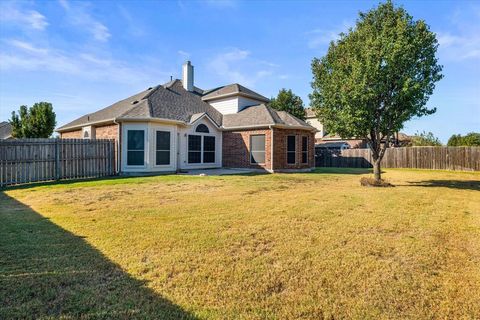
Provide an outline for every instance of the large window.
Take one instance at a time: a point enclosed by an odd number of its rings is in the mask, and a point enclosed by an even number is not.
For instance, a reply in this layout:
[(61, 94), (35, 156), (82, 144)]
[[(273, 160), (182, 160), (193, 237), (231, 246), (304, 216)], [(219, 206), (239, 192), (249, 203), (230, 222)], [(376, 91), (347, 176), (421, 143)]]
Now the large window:
[(295, 164), (296, 162), (296, 136), (292, 136), (294, 135), (290, 136), (287, 136), (287, 164)]
[(308, 137), (306, 136), (302, 136), (302, 164), (304, 164), (308, 163)]
[(145, 146), (145, 130), (127, 130), (127, 165), (132, 166), (144, 166)]
[(188, 138), (188, 163), (201, 163), (201, 144), (202, 136), (198, 135), (189, 135)]
[(203, 162), (206, 163), (214, 163), (215, 161), (215, 137), (211, 136), (203, 136)]
[(215, 136), (199, 135), (188, 135), (188, 163), (192, 164), (209, 163), (215, 163)]
[(156, 131), (156, 165), (169, 165), (170, 163), (170, 132), (168, 131)]
[(265, 135), (263, 134), (261, 135), (251, 135), (250, 138), (250, 162), (253, 164), (264, 164), (265, 162)]

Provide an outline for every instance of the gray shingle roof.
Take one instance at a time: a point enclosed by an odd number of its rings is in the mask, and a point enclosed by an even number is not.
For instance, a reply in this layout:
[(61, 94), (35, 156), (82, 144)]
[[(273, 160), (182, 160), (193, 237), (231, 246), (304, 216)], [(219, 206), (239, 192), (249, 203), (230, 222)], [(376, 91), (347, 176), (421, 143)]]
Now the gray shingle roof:
[(306, 115), (307, 118), (311, 118), (316, 117), (316, 116), (312, 108), (307, 108), (305, 109)]
[(199, 113), (207, 113), (210, 118), (220, 126), (222, 123), (222, 114), (209, 104), (203, 101), (199, 95), (193, 94), (184, 89), (180, 80), (177, 80), (168, 86), (164, 87), (161, 86), (150, 95), (148, 99), (151, 110), (152, 117), (170, 119), (186, 122), (189, 122), (192, 115)]
[(236, 94), (240, 94), (264, 102), (269, 102), (269, 99), (243, 86), (239, 84), (235, 83), (236, 84), (232, 84), (224, 86), (209, 90), (205, 90), (202, 99), (206, 101)]
[[(115, 119), (119, 121), (132, 119), (152, 119), (156, 118), (173, 120), (188, 123), (192, 122), (206, 114), (218, 125), (227, 129), (236, 127), (277, 125), (297, 127), (302, 127), (308, 130), (314, 130), (314, 128), (305, 122), (283, 111), (277, 111), (263, 104), (246, 108), (235, 114), (222, 115), (219, 111), (203, 100), (202, 90), (196, 87), (193, 93), (184, 89), (181, 81), (177, 79), (162, 85), (148, 89), (96, 112), (85, 115), (57, 129), (60, 132), (78, 128), (93, 123), (109, 122)], [(213, 94), (219, 90), (224, 93), (229, 92), (228, 94), (240, 91), (258, 99), (269, 100), (264, 97), (238, 84), (234, 84), (210, 91), (207, 95)]]
[(9, 122), (3, 121), (5, 122), (0, 122), (0, 139), (7, 139), (12, 137), (12, 127)]
[(192, 115), (199, 113), (207, 113), (213, 121), (220, 126), (222, 123), (222, 117), (221, 113), (207, 103), (202, 100), (199, 93), (192, 94), (184, 89), (180, 80), (176, 79), (163, 85), (148, 89), (93, 113), (85, 115), (65, 125), (58, 128), (57, 131), (62, 131), (72, 128), (114, 119), (134, 119), (159, 118), (187, 122), (189, 122)]
[(284, 111), (278, 111), (263, 104), (260, 105), (248, 107), (237, 113), (233, 114), (227, 114), (223, 116), (223, 127), (226, 129), (239, 127), (258, 126), (280, 125), (284, 126), (301, 127), (311, 131), (316, 129), (304, 121), (303, 121)]
[(148, 89), (123, 100), (117, 102), (107, 107), (93, 113), (88, 114), (76, 119), (71, 122), (64, 125), (58, 128), (57, 131), (60, 131), (64, 129), (79, 126), (83, 126), (89, 124), (87, 123), (106, 121), (113, 119), (120, 116), (125, 113), (129, 112), (129, 111), (136, 106), (131, 102), (142, 100), (148, 93), (155, 89), (151, 88), (153, 89)]

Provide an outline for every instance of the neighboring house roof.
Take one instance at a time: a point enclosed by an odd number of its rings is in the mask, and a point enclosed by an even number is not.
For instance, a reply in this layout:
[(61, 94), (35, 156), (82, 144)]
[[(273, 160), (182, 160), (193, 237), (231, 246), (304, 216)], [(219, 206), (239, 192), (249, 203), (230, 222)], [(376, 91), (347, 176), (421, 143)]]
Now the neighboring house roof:
[(260, 105), (248, 107), (235, 114), (226, 114), (223, 118), (223, 126), (225, 129), (242, 127), (263, 126), (283, 126), (300, 127), (311, 130), (316, 130), (315, 128), (304, 121), (284, 111), (278, 111), (263, 104)]
[(316, 148), (333, 149), (349, 148), (350, 148), (350, 145), (347, 143), (343, 141), (339, 141), (341, 142), (328, 142), (320, 144), (318, 144), (315, 146)]
[(236, 84), (231, 84), (213, 89), (204, 91), (202, 99), (205, 101), (222, 98), (234, 95), (241, 95), (265, 102), (269, 102), (269, 99), (243, 86), (239, 84), (235, 83)]
[(12, 130), (13, 130), (11, 125), (9, 122), (3, 121), (5, 122), (0, 122), (0, 140), (3, 139), (8, 139), (12, 137)]
[(315, 113), (312, 108), (306, 108), (305, 110), (306, 114), (306, 118), (316, 118), (316, 117)]
[(126, 99), (122, 100), (96, 112), (85, 115), (57, 129), (60, 132), (95, 123), (107, 122), (115, 120), (142, 119), (158, 118), (184, 122), (189, 122), (193, 114), (205, 113), (220, 127), (222, 123), (222, 114), (210, 105), (202, 100), (200, 95), (197, 91), (193, 94), (184, 89), (180, 80), (176, 79), (165, 84), (145, 90)]

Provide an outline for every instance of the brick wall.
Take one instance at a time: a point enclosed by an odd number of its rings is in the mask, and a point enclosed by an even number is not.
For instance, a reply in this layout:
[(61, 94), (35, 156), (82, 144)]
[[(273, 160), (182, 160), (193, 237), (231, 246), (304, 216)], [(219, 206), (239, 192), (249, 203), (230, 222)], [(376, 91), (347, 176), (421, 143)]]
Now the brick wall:
[(60, 138), (65, 139), (78, 139), (82, 138), (82, 130), (80, 129), (78, 130), (77, 130), (65, 132), (60, 133)]
[[(303, 169), (315, 167), (314, 151), (315, 141), (314, 133), (310, 131), (301, 130), (281, 129), (275, 128), (273, 134), (274, 144), (274, 153), (273, 168), (274, 170), (291, 169)], [(295, 164), (287, 164), (287, 136), (294, 135), (296, 136), (296, 160)], [(302, 156), (302, 136), (308, 136), (308, 160), (306, 164), (301, 164)]]
[[(267, 129), (263, 130), (255, 130), (231, 131), (223, 133), (223, 166), (237, 168), (263, 168), (268, 170), (272, 170), (271, 144), (272, 138), (272, 130)], [(305, 169), (314, 167), (315, 157), (314, 149), (315, 143), (314, 133), (304, 130), (276, 129), (273, 130), (273, 151), (274, 155), (273, 160), (273, 170), (298, 169)], [(266, 145), (265, 154), (265, 164), (250, 164), (250, 135), (265, 134)], [(288, 135), (296, 135), (296, 164), (287, 164), (287, 156), (286, 151)], [(302, 136), (308, 136), (308, 159), (307, 163), (301, 163), (302, 157), (301, 148)]]
[[(271, 129), (266, 129), (264, 130), (255, 130), (231, 131), (223, 132), (223, 142), (222, 151), (223, 165), (224, 167), (239, 168), (261, 168), (271, 170), (270, 154), (271, 152)], [(257, 135), (259, 134), (265, 134), (265, 141), (266, 145), (265, 152), (265, 164), (250, 164), (250, 135)]]
[(113, 139), (118, 140), (118, 135), (119, 125), (117, 124), (112, 124), (108, 125), (95, 127), (95, 138), (98, 139)]

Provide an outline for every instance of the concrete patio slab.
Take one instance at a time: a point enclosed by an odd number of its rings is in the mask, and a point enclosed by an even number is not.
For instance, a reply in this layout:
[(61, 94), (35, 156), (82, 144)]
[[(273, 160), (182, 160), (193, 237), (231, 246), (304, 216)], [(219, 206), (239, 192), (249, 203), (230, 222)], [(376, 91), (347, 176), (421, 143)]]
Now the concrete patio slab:
[(220, 168), (216, 169), (203, 169), (189, 170), (185, 172), (178, 173), (178, 174), (183, 175), (187, 175), (198, 176), (202, 175), (211, 176), (228, 175), (235, 174), (244, 174), (249, 173), (258, 172), (258, 170), (252, 169), (235, 169), (223, 168)]

